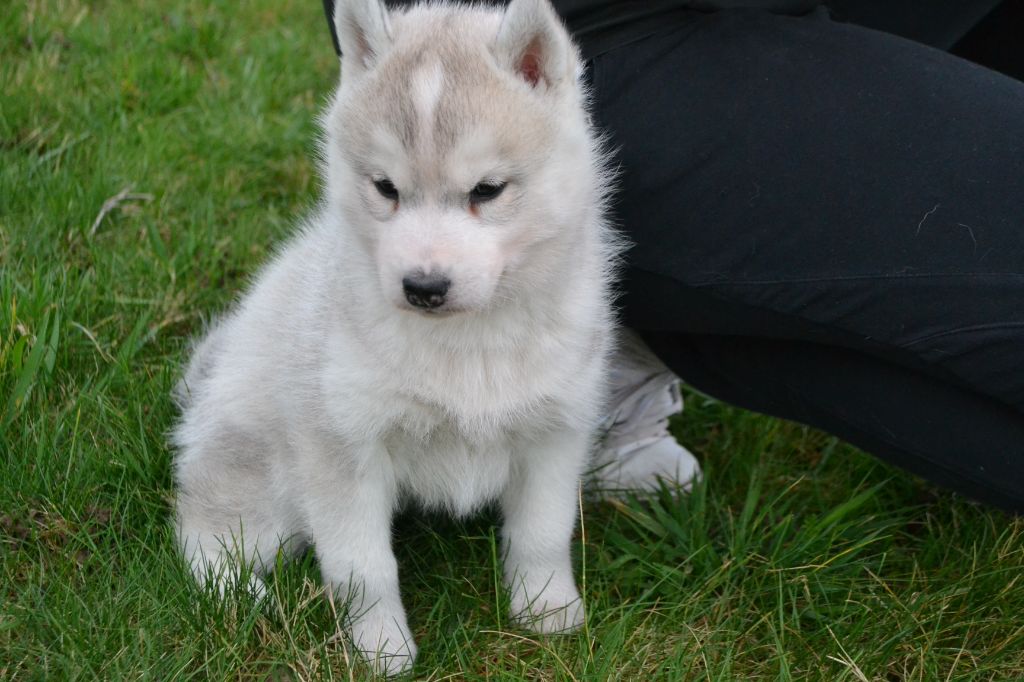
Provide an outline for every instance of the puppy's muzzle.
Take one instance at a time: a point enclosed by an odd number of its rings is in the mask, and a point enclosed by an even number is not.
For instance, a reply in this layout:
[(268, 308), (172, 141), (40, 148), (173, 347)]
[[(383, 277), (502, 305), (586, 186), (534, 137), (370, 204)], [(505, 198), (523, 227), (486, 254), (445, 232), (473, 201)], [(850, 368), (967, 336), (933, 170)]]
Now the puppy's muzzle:
[(402, 281), (403, 289), (406, 299), (412, 306), (423, 309), (433, 309), (442, 306), (451, 284), (450, 280), (442, 275), (417, 273), (404, 277)]

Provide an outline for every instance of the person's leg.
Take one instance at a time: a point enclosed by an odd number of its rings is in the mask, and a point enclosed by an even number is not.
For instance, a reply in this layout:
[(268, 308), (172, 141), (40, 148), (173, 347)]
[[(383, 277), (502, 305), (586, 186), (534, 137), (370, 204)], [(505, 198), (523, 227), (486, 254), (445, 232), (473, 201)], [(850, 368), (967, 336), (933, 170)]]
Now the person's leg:
[[(750, 10), (694, 15), (687, 24), (600, 56), (593, 62), (597, 122), (610, 133), (622, 168), (615, 216), (631, 240), (623, 304), (626, 323), (642, 331), (668, 366), (714, 395), (831, 431), (866, 449), (974, 497), (1024, 510), (1024, 174), (1024, 84), (906, 40), (816, 17), (784, 18)], [(744, 384), (745, 358), (756, 359), (760, 379)], [(700, 367), (712, 365), (727, 382), (702, 376)], [(695, 356), (690, 340), (706, 339)], [(948, 426), (937, 441), (935, 423)], [(739, 394), (728, 385), (752, 387)], [(738, 336), (737, 344), (714, 341)]]
[(939, 485), (993, 505), (1019, 512), (1024, 511), (1024, 420), (1009, 407), (971, 391), (966, 391), (918, 372), (846, 349), (799, 341), (783, 341), (724, 336), (660, 333), (645, 334), (646, 341), (661, 358), (690, 384), (708, 394), (738, 406), (816, 426)]

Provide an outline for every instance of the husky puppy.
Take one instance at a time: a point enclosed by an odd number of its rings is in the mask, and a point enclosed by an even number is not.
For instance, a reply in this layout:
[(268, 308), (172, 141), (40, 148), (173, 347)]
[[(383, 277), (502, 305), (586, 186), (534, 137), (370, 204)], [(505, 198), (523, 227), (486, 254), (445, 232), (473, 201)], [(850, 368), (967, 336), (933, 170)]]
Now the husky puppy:
[(539, 633), (572, 630), (584, 617), (569, 558), (580, 480), (601, 412), (613, 324), (609, 288), (616, 241), (604, 218), (606, 162), (588, 119), (578, 53), (547, 0), (513, 0), (506, 9), (437, 2), (389, 12), (379, 0), (339, 0), (335, 20), (343, 53), (341, 84), (321, 120), (325, 196), (315, 214), (258, 277), (240, 303), (200, 340), (177, 392), (183, 414), (175, 432), (176, 518), (180, 546), (198, 580), (222, 587), (238, 578), (240, 564), (253, 567), (255, 591), (278, 553), (313, 544), (327, 586), (348, 603), (346, 624), (355, 645), (379, 672), (396, 673), (411, 667), (416, 651), (400, 598), (396, 560), (391, 547), (392, 515), (403, 499), (463, 516), (494, 500), (503, 513), (504, 573), (514, 618)]

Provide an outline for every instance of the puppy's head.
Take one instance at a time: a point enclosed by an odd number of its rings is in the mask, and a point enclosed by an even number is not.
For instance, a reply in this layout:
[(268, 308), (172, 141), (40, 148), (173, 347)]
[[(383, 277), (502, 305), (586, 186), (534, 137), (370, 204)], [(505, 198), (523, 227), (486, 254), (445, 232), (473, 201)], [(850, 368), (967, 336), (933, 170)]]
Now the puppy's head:
[(343, 55), (341, 86), (323, 121), (328, 206), (343, 213), (345, 228), (354, 230), (355, 242), (373, 267), (382, 295), (400, 309), (422, 314), (473, 312), (514, 300), (523, 282), (537, 282), (540, 270), (553, 269), (544, 254), (553, 243), (571, 240), (592, 207), (590, 144), (578, 80), (580, 61), (567, 33), (546, 0), (513, 0), (505, 11), (434, 3), (390, 13), (379, 0), (338, 0), (335, 19)]

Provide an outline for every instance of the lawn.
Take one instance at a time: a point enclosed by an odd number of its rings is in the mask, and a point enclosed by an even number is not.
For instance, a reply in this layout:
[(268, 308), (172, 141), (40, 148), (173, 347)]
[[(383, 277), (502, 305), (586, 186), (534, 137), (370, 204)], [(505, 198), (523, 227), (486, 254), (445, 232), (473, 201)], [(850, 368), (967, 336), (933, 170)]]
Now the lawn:
[[(172, 491), (167, 433), (176, 415), (169, 395), (192, 335), (235, 298), (251, 274), (314, 201), (319, 187), (313, 157), (316, 114), (338, 73), (318, 1), (25, 0), (0, 12), (0, 679), (359, 678), (365, 676), (338, 630), (331, 602), (323, 597), (312, 557), (281, 567), (272, 580), (273, 604), (264, 608), (240, 594), (219, 600), (198, 592), (176, 556), (168, 522)], [(415, 676), (429, 679), (1004, 680), (1024, 677), (1024, 523), (929, 487), (816, 430), (747, 413), (692, 393), (675, 433), (703, 460), (708, 481), (682, 500), (585, 503), (575, 551), (590, 617), (579, 634), (541, 640), (517, 629), (508, 620), (499, 578), (493, 513), (465, 522), (406, 514), (395, 534), (409, 619), (422, 649)]]

